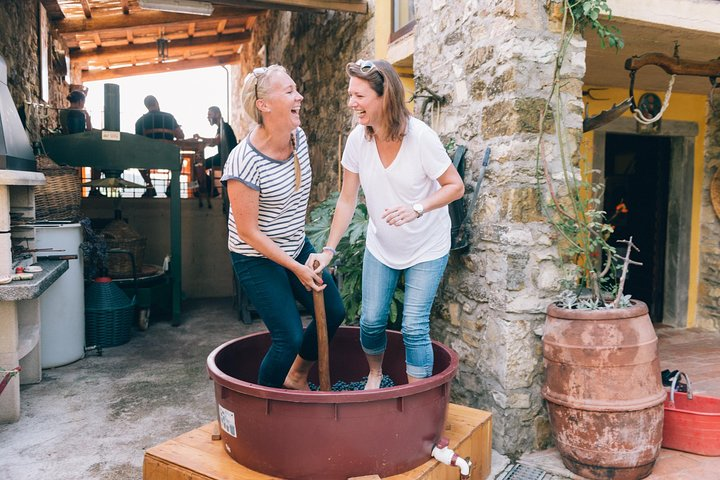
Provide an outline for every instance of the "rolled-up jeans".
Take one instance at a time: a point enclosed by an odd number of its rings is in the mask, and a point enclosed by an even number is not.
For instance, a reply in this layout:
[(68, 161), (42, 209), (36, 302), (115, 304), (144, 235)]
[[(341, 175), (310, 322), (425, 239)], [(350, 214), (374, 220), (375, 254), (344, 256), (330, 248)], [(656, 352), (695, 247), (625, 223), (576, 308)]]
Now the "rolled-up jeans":
[[(306, 360), (315, 361), (318, 357), (317, 336), (312, 293), (308, 291), (291, 271), (264, 257), (253, 257), (231, 252), (231, 259), (236, 278), (271, 334), (272, 344), (262, 361), (258, 377), (258, 384), (273, 387), (281, 387), (297, 354)], [(345, 311), (339, 291), (330, 274), (324, 269), (322, 276), (324, 282), (327, 286), (323, 289), (329, 341), (331, 340), (345, 317)], [(296, 300), (307, 310), (313, 313), (313, 319), (304, 331), (299, 312), (296, 305)], [(296, 260), (304, 264), (309, 255), (316, 252), (308, 240), (306, 240)]]
[(361, 346), (367, 355), (379, 355), (385, 351), (387, 343), (386, 329), (391, 301), (401, 273), (405, 272), (405, 288), (402, 321), (402, 332), (406, 355), (406, 371), (408, 375), (417, 378), (431, 377), (434, 359), (430, 337), (430, 324), (429, 319), (431, 308), (448, 260), (448, 254), (437, 259), (419, 263), (403, 270), (390, 268), (375, 258), (367, 249), (364, 255), (362, 281), (362, 306), (360, 323), (361, 331)]

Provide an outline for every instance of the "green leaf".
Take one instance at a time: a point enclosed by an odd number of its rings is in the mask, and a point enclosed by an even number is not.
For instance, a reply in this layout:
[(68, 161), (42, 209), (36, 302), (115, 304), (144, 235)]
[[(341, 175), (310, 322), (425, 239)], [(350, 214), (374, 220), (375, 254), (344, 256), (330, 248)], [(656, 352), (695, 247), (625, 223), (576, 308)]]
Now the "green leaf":
[(390, 305), (389, 320), (388, 318), (389, 323), (393, 324), (396, 323), (398, 314), (398, 309), (396, 304), (393, 300)]

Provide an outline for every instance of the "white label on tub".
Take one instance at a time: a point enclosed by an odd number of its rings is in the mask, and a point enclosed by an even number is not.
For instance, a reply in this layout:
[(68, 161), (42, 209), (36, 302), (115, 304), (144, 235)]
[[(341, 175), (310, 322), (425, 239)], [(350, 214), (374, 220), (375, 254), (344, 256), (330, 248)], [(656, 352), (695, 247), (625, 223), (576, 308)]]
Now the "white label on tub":
[(234, 414), (233, 412), (224, 408), (218, 404), (219, 413), (219, 417), (221, 428), (230, 435), (237, 438), (237, 433), (236, 431)]

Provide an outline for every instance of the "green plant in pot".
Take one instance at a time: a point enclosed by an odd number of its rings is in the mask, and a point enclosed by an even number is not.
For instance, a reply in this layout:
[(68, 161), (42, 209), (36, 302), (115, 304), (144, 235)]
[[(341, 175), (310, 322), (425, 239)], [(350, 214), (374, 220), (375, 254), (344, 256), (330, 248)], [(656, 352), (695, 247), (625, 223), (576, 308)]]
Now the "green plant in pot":
[[(630, 254), (637, 249), (631, 239), (621, 241), (627, 244), (626, 255), (619, 255), (617, 247), (608, 241), (614, 230), (612, 223), (620, 215), (627, 213), (626, 207), (618, 208), (611, 218), (602, 210), (604, 186), (592, 180), (593, 171), (581, 171), (582, 160), (570, 153), (567, 140), (570, 130), (565, 122), (563, 100), (568, 98), (560, 93), (564, 82), (561, 71), (572, 38), (577, 32), (582, 33), (589, 27), (597, 32), (603, 46), (609, 45), (619, 49), (624, 45), (617, 28), (601, 23), (601, 14), (612, 15), (606, 0), (563, 0), (555, 3), (563, 6), (561, 42), (556, 58), (552, 88), (540, 118), (539, 133), (536, 153), (539, 196), (550, 198), (544, 207), (547, 218), (558, 233), (562, 259), (577, 266), (574, 278), (564, 282), (564, 290), (558, 302), (566, 308), (595, 309), (628, 307), (632, 296), (623, 294), (623, 287), (629, 265), (641, 265), (630, 259)], [(558, 145), (561, 183), (561, 189), (554, 187), (553, 176), (548, 158), (542, 151), (543, 140), (546, 124), (551, 118)]]
[[(637, 249), (630, 238), (625, 241), (626, 251), (621, 256), (618, 246), (607, 242), (613, 231), (612, 221), (602, 209), (603, 186), (593, 181), (590, 172), (581, 172), (582, 161), (566, 140), (572, 133), (563, 115), (568, 95), (562, 88), (564, 80), (560, 74), (571, 39), (583, 25), (590, 25), (614, 47), (621, 45), (610, 28), (598, 29), (601, 13), (610, 13), (605, 0), (590, 0), (571, 2), (563, 0), (563, 27), (551, 91), (540, 120), (537, 150), (539, 197), (547, 200), (544, 206), (547, 219), (555, 228), (561, 261), (574, 267), (560, 298), (548, 306), (543, 333), (543, 351), (545, 374), (542, 394), (546, 401), (554, 440), (565, 466), (576, 474), (593, 479), (640, 479), (650, 473), (659, 454), (662, 441), (663, 405), (666, 395), (661, 382), (656, 336), (645, 304), (624, 293), (623, 289), (629, 266), (638, 266), (630, 257)], [(545, 123), (551, 119), (560, 158), (551, 158), (543, 151)], [(623, 206), (613, 214), (623, 215)]]

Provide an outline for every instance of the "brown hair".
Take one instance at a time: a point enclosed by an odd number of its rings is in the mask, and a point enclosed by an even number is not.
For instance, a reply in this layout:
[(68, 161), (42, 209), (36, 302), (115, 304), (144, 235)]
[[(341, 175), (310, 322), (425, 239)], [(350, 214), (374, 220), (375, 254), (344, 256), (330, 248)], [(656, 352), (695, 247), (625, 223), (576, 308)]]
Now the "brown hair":
[(66, 97), (68, 101), (72, 103), (75, 103), (86, 100), (86, 96), (82, 91), (76, 90), (74, 90)]
[(248, 117), (259, 125), (263, 125), (262, 113), (257, 109), (256, 101), (262, 98), (269, 93), (269, 89), (267, 80), (273, 74), (278, 72), (287, 73), (285, 68), (276, 64), (263, 69), (262, 73), (249, 72), (246, 76), (243, 83), (243, 88), (241, 94), (241, 104)]
[[(410, 113), (406, 106), (404, 96), (404, 88), (399, 76), (390, 63), (384, 60), (373, 60), (369, 62), (375, 67), (365, 72), (361, 71), (361, 66), (356, 63), (347, 63), (345, 72), (351, 77), (355, 77), (367, 81), (372, 89), (382, 98), (383, 127), (387, 135), (386, 140), (398, 141), (402, 139), (406, 133)], [(376, 133), (372, 127), (366, 126), (365, 135), (367, 139), (372, 138)]]

